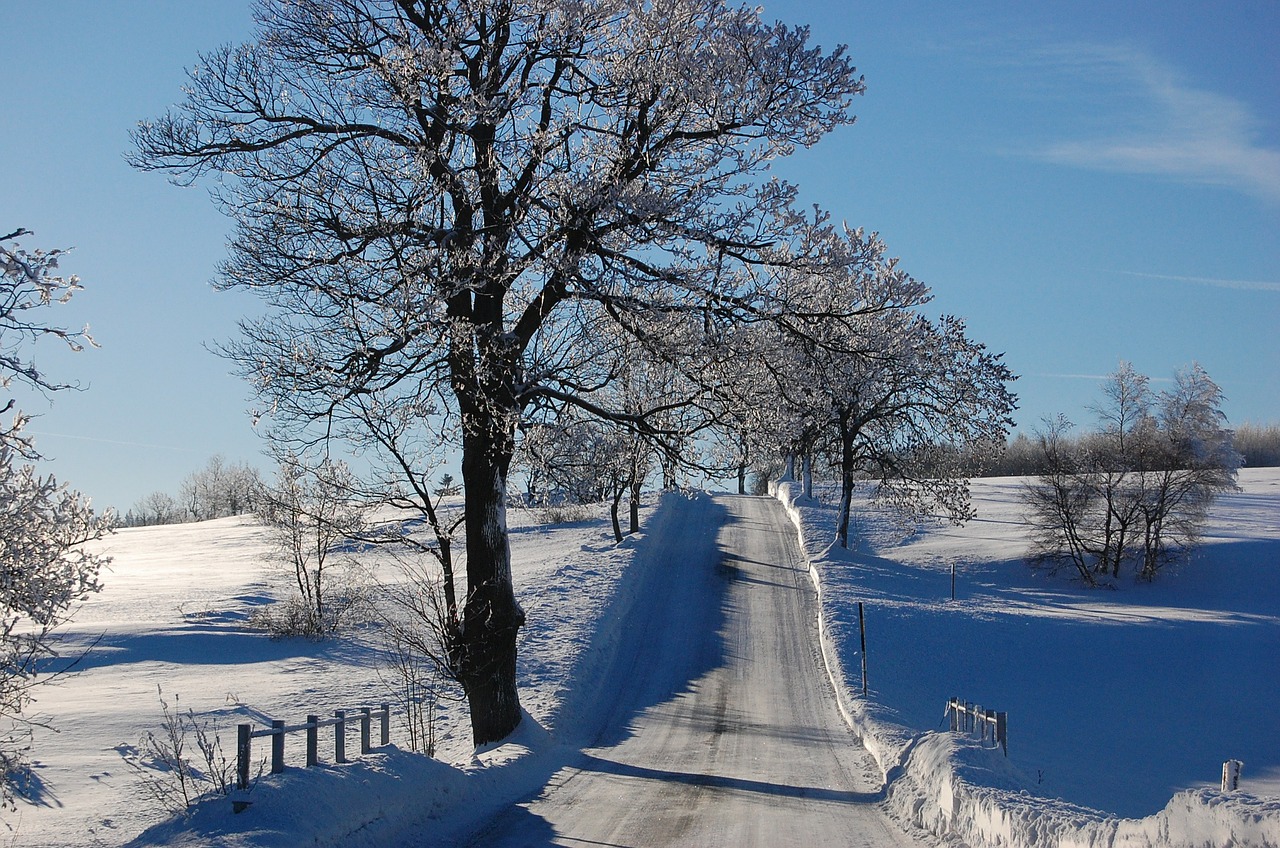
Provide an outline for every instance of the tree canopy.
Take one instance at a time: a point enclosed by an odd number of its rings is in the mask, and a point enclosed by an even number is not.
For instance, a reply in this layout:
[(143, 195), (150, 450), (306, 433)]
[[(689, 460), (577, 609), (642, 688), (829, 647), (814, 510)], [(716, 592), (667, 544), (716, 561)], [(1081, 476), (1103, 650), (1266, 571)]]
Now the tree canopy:
[[(795, 187), (768, 176), (768, 163), (853, 120), (848, 108), (864, 84), (841, 47), (827, 52), (810, 45), (808, 29), (763, 22), (758, 11), (713, 0), (444, 0), (265, 0), (256, 6), (257, 39), (202, 56), (191, 72), (183, 103), (135, 132), (137, 166), (170, 171), (180, 182), (213, 176), (215, 196), (237, 225), (220, 285), (253, 290), (275, 309), (249, 323), (229, 351), (252, 382), (276, 431), (296, 438), (339, 437), (378, 450), (377, 422), (403, 421), (460, 446), (465, 506), (466, 596), (452, 635), (457, 676), (468, 694), (476, 743), (502, 739), (520, 719), (515, 682), (515, 634), (524, 619), (512, 593), (503, 501), (519, 420), (539, 403), (556, 402), (655, 436), (661, 427), (651, 410), (611, 408), (599, 390), (613, 378), (582, 341), (621, 333), (653, 356), (699, 374), (724, 328), (783, 314), (778, 282), (788, 274), (843, 267), (856, 259), (824, 217), (797, 209)], [(409, 477), (423, 473), (418, 463), (394, 463)]]

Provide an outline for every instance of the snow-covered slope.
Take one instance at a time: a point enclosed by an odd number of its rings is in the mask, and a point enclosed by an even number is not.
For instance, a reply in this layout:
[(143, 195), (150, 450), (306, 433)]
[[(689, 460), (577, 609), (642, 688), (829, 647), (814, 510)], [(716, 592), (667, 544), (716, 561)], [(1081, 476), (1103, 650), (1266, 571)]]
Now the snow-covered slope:
[[(267, 564), (268, 538), (252, 518), (232, 518), (194, 524), (122, 530), (100, 544), (114, 559), (102, 593), (87, 601), (63, 635), (68, 657), (98, 640), (75, 674), (39, 691), (36, 707), (58, 731), (37, 729), (30, 758), (34, 764), (31, 797), (3, 816), (14, 846), (233, 845), (359, 844), (367, 822), (385, 812), (410, 819), (435, 814), (451, 817), (467, 792), (480, 799), (501, 783), (515, 790), (538, 775), (526, 763), (524, 776), (504, 767), (522, 742), (478, 758), (472, 755), (464, 708), (442, 703), (438, 762), (406, 752), (405, 734), (393, 723), (393, 749), (345, 766), (299, 770), (261, 780), (252, 793), (253, 806), (233, 819), (226, 800), (201, 805), (190, 820), (172, 820), (142, 792), (138, 774), (126, 761), (139, 758), (139, 738), (148, 731), (162, 733), (159, 691), (172, 706), (217, 723), (224, 750), (234, 753), (236, 722), (302, 721), (309, 712), (321, 714), (389, 701), (392, 684), (378, 665), (376, 632), (325, 642), (291, 639), (273, 641), (247, 625), (253, 609), (283, 596), (290, 578)], [(547, 746), (541, 728), (554, 724), (568, 683), (588, 644), (610, 638), (602, 620), (643, 535), (616, 546), (603, 516), (555, 527), (539, 524), (539, 514), (511, 511), (515, 588), (529, 616), (520, 647), (522, 703), (529, 715), (523, 747)], [(363, 554), (363, 564), (388, 581), (396, 576), (372, 554)], [(289, 763), (299, 763), (301, 740), (290, 737)], [(255, 753), (268, 750), (264, 738)]]
[[(830, 548), (836, 511), (820, 502), (795, 502), (790, 484), (778, 487), (803, 537), (823, 599), (824, 631), (834, 674), (843, 679), (847, 713), (890, 778), (889, 801), (904, 819), (975, 845), (1280, 845), (1280, 739), (1275, 716), (1280, 689), (1280, 470), (1242, 471), (1240, 492), (1222, 498), (1213, 512), (1203, 547), (1190, 562), (1148, 584), (1125, 583), (1112, 590), (1085, 590), (1063, 577), (1029, 571), (1020, 559), (1026, 546), (1014, 478), (974, 481), (978, 519), (962, 528), (939, 525), (904, 535), (868, 502), (856, 515), (861, 545), (855, 553)], [(1009, 713), (1009, 757), (939, 729), (948, 697), (957, 697)], [(1240, 793), (1216, 792), (1223, 762), (1231, 757), (1246, 763)], [(857, 610), (859, 600), (865, 609), (869, 698), (862, 699)], [(956, 570), (956, 599), (951, 599), (952, 565)]]
[[(1065, 579), (1026, 571), (1014, 479), (976, 482), (979, 519), (964, 528), (931, 527), (904, 540), (868, 505), (857, 516), (863, 547), (854, 555), (828, 549), (833, 511), (817, 502), (795, 508), (822, 593), (825, 637), (847, 714), (889, 777), (888, 803), (898, 817), (972, 845), (1189, 846), (1280, 845), (1280, 738), (1273, 715), (1280, 691), (1280, 471), (1243, 472), (1241, 492), (1222, 499), (1214, 513), (1205, 546), (1191, 563), (1149, 585), (1086, 592)], [(246, 625), (251, 610), (280, 596), (285, 579), (264, 566), (268, 546), (260, 528), (243, 519), (122, 531), (103, 543), (116, 558), (103, 593), (86, 604), (68, 632), (69, 651), (102, 637), (78, 674), (40, 692), (38, 706), (61, 731), (35, 734), (33, 801), (4, 816), (14, 846), (183, 845), (261, 846), (395, 844), (389, 821), (425, 821), (440, 838), (539, 784), (559, 764), (557, 748), (577, 741), (594, 701), (610, 694), (590, 691), (598, 647), (617, 644), (618, 605), (676, 601), (632, 576), (678, 499), (646, 515), (646, 533), (615, 547), (604, 518), (551, 528), (512, 512), (517, 592), (530, 617), (521, 648), (521, 692), (530, 717), (511, 743), (473, 757), (462, 711), (445, 705), (439, 761), (407, 753), (402, 743), (346, 766), (294, 770), (260, 781), (247, 812), (235, 816), (224, 799), (201, 805), (190, 819), (170, 819), (147, 803), (127, 762), (145, 731), (160, 731), (159, 686), (168, 700), (219, 721), (229, 746), (237, 721), (300, 717), (387, 700), (370, 637), (323, 643), (269, 640)], [(957, 696), (1010, 713), (1009, 757), (938, 729), (946, 698)], [(856, 606), (861, 599), (866, 609), (870, 698), (860, 698)], [(1225, 795), (1212, 788), (1227, 757), (1245, 761), (1242, 791)], [(957, 599), (950, 600), (950, 564), (957, 564)]]

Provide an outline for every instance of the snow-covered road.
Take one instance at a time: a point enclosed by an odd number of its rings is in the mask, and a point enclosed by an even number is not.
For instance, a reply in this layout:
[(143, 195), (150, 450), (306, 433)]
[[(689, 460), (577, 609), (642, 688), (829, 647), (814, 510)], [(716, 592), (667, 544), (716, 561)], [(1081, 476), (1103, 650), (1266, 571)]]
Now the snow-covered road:
[(581, 708), (595, 707), (601, 715), (598, 736), (578, 761), (558, 771), (537, 797), (506, 811), (474, 838), (474, 845), (778, 845), (905, 846), (913, 843), (885, 817), (879, 805), (880, 772), (841, 720), (817, 651), (815, 597), (792, 531), (777, 501), (767, 498), (720, 496), (694, 499), (650, 539), (655, 564), (626, 615), (625, 633), (606, 672), (582, 684), (593, 691), (578, 693)]

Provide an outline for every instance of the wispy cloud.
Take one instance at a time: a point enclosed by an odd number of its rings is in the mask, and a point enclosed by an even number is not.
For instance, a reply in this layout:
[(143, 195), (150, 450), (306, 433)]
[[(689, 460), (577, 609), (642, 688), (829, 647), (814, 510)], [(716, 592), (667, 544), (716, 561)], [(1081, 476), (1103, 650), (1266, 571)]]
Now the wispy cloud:
[(1125, 271), (1117, 271), (1118, 274), (1142, 278), (1183, 282), (1228, 289), (1270, 292), (1280, 292), (1280, 282), (1238, 280), (1187, 276), (1170, 275)]
[(1074, 374), (1062, 373), (1035, 373), (1021, 376), (1030, 377), (1052, 379), (1064, 379), (1083, 380), (1100, 381), (1108, 379), (1107, 375)]
[[(1110, 380), (1115, 375), (1111, 374), (1102, 375), (1090, 374), (1060, 373), (1034, 373), (1022, 375), (1024, 377), (1051, 379), (1082, 380), (1101, 382)], [(1150, 377), (1149, 380), (1155, 383), (1171, 383), (1175, 381), (1171, 378)]]
[(1078, 94), (1095, 101), (1101, 121), (1083, 136), (1043, 145), (1035, 154), (1045, 160), (1081, 168), (1162, 175), (1198, 183), (1220, 185), (1260, 197), (1270, 203), (1280, 204), (1280, 149), (1267, 147), (1258, 140), (1262, 121), (1246, 103), (1232, 96), (1195, 87), (1174, 69), (1140, 50), (1120, 45), (1074, 44), (1038, 49), (1025, 58), (1068, 79)]
[(181, 452), (193, 452), (195, 448), (177, 446), (115, 440), (69, 434), (37, 431), (28, 431), (30, 435), (46, 437), (59, 438), (120, 446), (133, 447)]

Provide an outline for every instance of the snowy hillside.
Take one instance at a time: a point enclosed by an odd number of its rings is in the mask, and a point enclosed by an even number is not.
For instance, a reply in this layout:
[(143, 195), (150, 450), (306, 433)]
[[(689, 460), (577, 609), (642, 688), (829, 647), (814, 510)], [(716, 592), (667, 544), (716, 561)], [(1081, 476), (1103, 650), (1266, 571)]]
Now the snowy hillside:
[[(843, 707), (890, 777), (888, 805), (895, 816), (973, 844), (1208, 845), (1280, 843), (1280, 768), (1280, 739), (1273, 715), (1280, 690), (1280, 470), (1243, 472), (1241, 493), (1224, 498), (1215, 511), (1205, 547), (1190, 564), (1154, 583), (1091, 591), (1024, 568), (1015, 479), (976, 482), (977, 520), (964, 528), (936, 527), (902, 540), (885, 517), (864, 504), (857, 517), (863, 547), (855, 555), (827, 548), (833, 511), (819, 502), (799, 505), (806, 546), (820, 580), (828, 646), (845, 684)], [(393, 728), (393, 747), (347, 766), (298, 769), (260, 781), (249, 810), (237, 817), (223, 798), (201, 805), (190, 819), (169, 819), (141, 794), (137, 773), (129, 767), (143, 732), (161, 730), (157, 685), (168, 699), (219, 721), (225, 745), (233, 745), (235, 723), (351, 709), (388, 699), (371, 636), (333, 642), (271, 641), (246, 626), (251, 610), (280, 596), (285, 578), (263, 567), (267, 544), (259, 527), (243, 519), (123, 531), (102, 543), (116, 557), (103, 593), (84, 606), (67, 635), (72, 647), (102, 638), (76, 675), (40, 693), (38, 707), (62, 732), (35, 735), (33, 801), (6, 816), (14, 846), (396, 844), (392, 822), (427, 818), (439, 839), (547, 779), (556, 746), (574, 744), (592, 696), (594, 645), (615, 643), (618, 604), (671, 603), (659, 580), (644, 582), (646, 537), (659, 538), (671, 511), (688, 507), (681, 498), (645, 514), (646, 532), (615, 547), (604, 519), (551, 527), (517, 510), (512, 517), (517, 592), (530, 617), (521, 648), (522, 699), (530, 716), (513, 742), (473, 758), (462, 711), (445, 704), (439, 761), (408, 754), (399, 727)], [(937, 730), (950, 695), (1009, 712), (1009, 757)], [(1228, 796), (1197, 788), (1216, 785), (1223, 759), (1244, 760), (1243, 792)], [(870, 698), (860, 698), (856, 601), (866, 606)], [(950, 600), (951, 563), (957, 564), (957, 598)]]
[[(126, 761), (139, 759), (139, 739), (145, 732), (162, 732), (158, 686), (172, 706), (216, 720), (224, 750), (234, 753), (237, 722), (302, 721), (307, 713), (329, 714), (390, 701), (391, 684), (376, 662), (376, 633), (321, 643), (300, 639), (273, 641), (247, 625), (251, 611), (284, 595), (289, 577), (265, 564), (269, 545), (261, 527), (249, 518), (230, 518), (200, 523), (122, 530), (100, 544), (115, 558), (100, 593), (83, 606), (63, 636), (68, 657), (99, 640), (77, 673), (39, 691), (35, 707), (58, 731), (36, 731), (31, 759), (35, 764), (30, 803), (19, 800), (16, 812), (3, 814), (15, 847), (124, 845), (169, 816), (144, 795), (137, 772)], [(466, 791), (479, 791), (485, 780), (464, 781), (458, 770), (395, 750), (346, 767), (295, 771), (263, 781), (254, 791), (254, 808), (233, 819), (225, 799), (203, 806), (195, 818), (158, 827), (134, 844), (209, 844), (296, 845), (299, 839), (338, 839), (377, 812), (358, 812), (362, 797), (372, 805), (404, 804), (407, 816), (428, 814), (436, 801), (448, 808)], [(538, 512), (511, 511), (516, 588), (530, 619), (521, 643), (522, 704), (537, 723), (553, 724), (566, 684), (588, 643), (601, 636), (596, 627), (634, 553), (634, 540), (616, 547), (604, 517), (554, 527), (540, 524)], [(439, 760), (476, 769), (464, 709), (444, 702), (440, 722)], [(384, 580), (394, 580), (396, 573), (367, 553), (361, 559)], [(392, 744), (407, 748), (402, 728), (393, 724)], [(291, 738), (288, 762), (295, 765), (304, 757)], [(486, 763), (509, 755), (500, 751), (485, 757)], [(267, 740), (258, 740), (257, 754), (268, 751)]]
[[(830, 548), (836, 510), (821, 503), (801, 503), (794, 510), (821, 585), (829, 641), (851, 692), (862, 686), (856, 602), (865, 603), (869, 700), (852, 699), (849, 706), (886, 770), (913, 758), (904, 785), (931, 771), (938, 785), (904, 788), (903, 814), (939, 830), (960, 832), (968, 842), (1011, 840), (1020, 845), (1054, 834), (1059, 819), (1082, 824), (1074, 839), (1080, 844), (1106, 844), (1113, 824), (1097, 824), (1112, 815), (1141, 820), (1169, 807), (1164, 819), (1119, 825), (1119, 838), (1143, 845), (1150, 830), (1184, 828), (1185, 844), (1277, 844), (1280, 828), (1280, 739), (1275, 714), (1280, 688), (1280, 470), (1251, 468), (1240, 474), (1241, 491), (1222, 498), (1213, 510), (1203, 547), (1190, 562), (1148, 584), (1124, 582), (1112, 589), (1081, 589), (1069, 577), (1030, 571), (1021, 560), (1026, 547), (1017, 499), (1020, 479), (975, 480), (977, 519), (961, 529), (939, 524), (905, 537), (886, 515), (864, 502), (856, 517), (862, 544), (855, 553)], [(919, 734), (939, 729), (949, 696), (1009, 712), (1009, 759), (956, 742), (949, 734)], [(1175, 792), (1219, 786), (1223, 761), (1231, 757), (1246, 763), (1234, 814), (1216, 792), (1175, 796)], [(948, 759), (963, 764), (963, 780), (997, 790), (966, 806), (944, 770)], [(951, 566), (956, 570), (956, 599), (951, 599)], [(1023, 792), (1060, 801), (1023, 800)]]

